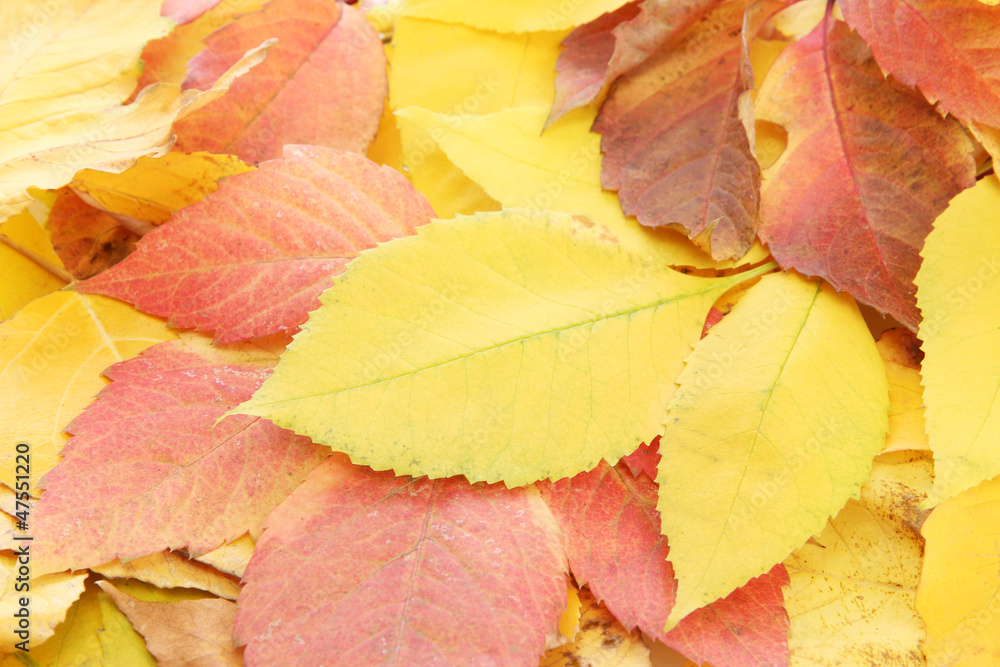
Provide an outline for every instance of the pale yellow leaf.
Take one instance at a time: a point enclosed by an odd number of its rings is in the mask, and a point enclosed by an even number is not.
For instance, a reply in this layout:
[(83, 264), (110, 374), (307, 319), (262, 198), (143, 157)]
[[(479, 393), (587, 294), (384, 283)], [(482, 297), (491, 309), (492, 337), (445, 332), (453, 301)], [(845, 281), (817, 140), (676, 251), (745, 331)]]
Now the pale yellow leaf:
[[(0, 589), (3, 593), (0, 597), (0, 652), (13, 652), (17, 642), (29, 639), (29, 647), (33, 649), (53, 636), (57, 626), (66, 618), (67, 612), (84, 590), (84, 581), (87, 576), (86, 571), (78, 574), (62, 573), (29, 578), (19, 572), (18, 557), (10, 553), (0, 553)], [(19, 636), (14, 632), (22, 629), (15, 614), (22, 613), (22, 597), (28, 601), (28, 637)], [(34, 543), (28, 539), (19, 543), (28, 549), (28, 568), (30, 572), (30, 556)]]
[(791, 667), (834, 665), (845, 667), (867, 667), (876, 664), (917, 667), (924, 664), (920, 646), (925, 631), (914, 605), (924, 546), (916, 524), (918, 505), (930, 487), (933, 476), (933, 461), (928, 451), (898, 451), (877, 457), (870, 480), (862, 489), (860, 501), (851, 500), (825, 527), (821, 535), (795, 551), (785, 562), (791, 583), (784, 596), (790, 620), (789, 641)]
[[(0, 321), (9, 317), (18, 309), (33, 299), (43, 296), (64, 286), (65, 282), (25, 255), (6, 244), (0, 241)], [(59, 267), (63, 266), (44, 231), (29, 211), (26, 210), (0, 223), (0, 233)]]
[(131, 167), (141, 155), (165, 155), (172, 143), (171, 127), (174, 122), (223, 95), (235, 79), (263, 60), (266, 50), (274, 41), (270, 40), (251, 50), (206, 91), (192, 90), (182, 91), (176, 84), (160, 83), (146, 87), (130, 105), (68, 112), (54, 117), (38, 116), (15, 128), (0, 131), (0, 221), (18, 212), (30, 203), (27, 187), (54, 189), (69, 183), (77, 172), (85, 168), (119, 172)]
[(240, 590), (239, 581), (231, 576), (224, 575), (211, 566), (196, 561), (176, 552), (165, 551), (134, 559), (123, 565), (118, 559), (97, 567), (92, 567), (91, 570), (110, 578), (133, 578), (153, 584), (161, 588), (196, 588), (210, 592), (219, 597), (235, 600)]
[(253, 553), (255, 545), (252, 536), (246, 534), (232, 542), (227, 543), (210, 552), (198, 556), (195, 560), (209, 564), (220, 571), (232, 574), (238, 577), (242, 577), (245, 569)]

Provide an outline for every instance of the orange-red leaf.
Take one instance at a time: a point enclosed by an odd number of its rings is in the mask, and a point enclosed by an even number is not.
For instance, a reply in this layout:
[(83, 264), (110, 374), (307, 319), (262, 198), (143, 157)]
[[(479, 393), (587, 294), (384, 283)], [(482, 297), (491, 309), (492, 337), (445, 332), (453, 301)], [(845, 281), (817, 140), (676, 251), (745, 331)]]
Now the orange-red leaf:
[(135, 248), (139, 235), (126, 228), (108, 214), (86, 203), (67, 186), (58, 192), (48, 218), (48, 225), (54, 249), (68, 271), (79, 280), (89, 278), (120, 262)]
[(975, 182), (971, 142), (957, 121), (943, 118), (916, 93), (884, 77), (864, 44), (844, 23), (827, 18), (811, 34), (782, 51), (761, 87), (757, 102), (757, 117), (786, 127), (789, 146), (768, 172), (762, 193), (761, 237), (781, 265), (825, 280), (914, 329), (919, 321), (913, 281), (920, 263), (919, 252), (934, 220), (954, 195)]
[(263, 419), (234, 415), (215, 423), (220, 416), (251, 396), (273, 369), (278, 353), (248, 345), (228, 348), (210, 346), (205, 339), (191, 338), (154, 346), (140, 356), (111, 366), (104, 374), (112, 381), (89, 407), (66, 428), (75, 436), (66, 443), (60, 463), (41, 480), (44, 491), (33, 515), (33, 531), (40, 549), (33, 564), (43, 572), (93, 566), (118, 558), (125, 561), (165, 549), (185, 549), (198, 556), (246, 533), (259, 534), (265, 518), (328, 453), (327, 449)]
[(235, 637), (246, 646), (247, 665), (473, 665), (538, 666), (547, 633), (554, 631), (566, 598), (564, 558), (556, 525), (533, 487), (506, 489), (500, 485), (470, 484), (462, 479), (413, 479), (350, 464), (344, 455), (336, 454), (309, 475), (305, 482), (271, 515), (244, 576), (245, 585), (238, 601)]
[[(637, 628), (696, 660), (739, 667), (788, 665), (788, 617), (784, 610), (781, 586), (788, 584), (787, 574), (781, 565), (710, 605), (687, 616), (669, 634), (662, 631), (675, 600), (676, 582), (668, 557), (667, 540), (661, 535), (659, 515), (656, 511), (657, 486), (644, 471), (636, 476), (623, 462), (613, 467), (602, 462), (595, 470), (553, 483), (538, 484), (565, 536), (569, 565), (579, 583), (586, 584), (626, 628)], [(655, 465), (655, 455), (643, 450), (643, 466)]]
[(881, 68), (908, 86), (917, 87), (932, 102), (937, 102), (940, 111), (968, 121), (978, 121), (993, 127), (1000, 127), (1000, 12), (994, 4), (976, 0), (842, 0), (840, 4), (846, 20), (866, 40)]
[(223, 179), (218, 190), (203, 201), (179, 211), (171, 222), (145, 235), (132, 255), (111, 269), (76, 287), (81, 291), (104, 294), (126, 300), (142, 310), (167, 317), (174, 326), (215, 331), (216, 342), (226, 343), (295, 330), (319, 304), (318, 296), (353, 256), (379, 242), (408, 234), (434, 216), (430, 206), (402, 175), (356, 154), (316, 147), (288, 146), (285, 159), (262, 163), (259, 170)]
[(617, 190), (624, 212), (635, 215), (644, 226), (670, 226), (682, 231), (716, 259), (737, 258), (745, 254), (753, 242), (758, 213), (759, 168), (752, 153), (744, 123), (749, 114), (747, 93), (753, 82), (742, 27), (747, 0), (702, 0), (690, 3), (689, 27), (636, 69), (619, 78), (593, 128), (602, 134), (604, 157), (602, 181), (606, 188)]
[(249, 163), (280, 157), (283, 144), (295, 143), (314, 144), (364, 153), (376, 133), (387, 88), (386, 63), (380, 37), (356, 9), (328, 0), (271, 0), (262, 10), (246, 14), (206, 38), (207, 48), (192, 60), (184, 88), (202, 88), (230, 66), (251, 46), (273, 37), (279, 39), (262, 65), (233, 85), (226, 96), (174, 125), (178, 150), (234, 153)]

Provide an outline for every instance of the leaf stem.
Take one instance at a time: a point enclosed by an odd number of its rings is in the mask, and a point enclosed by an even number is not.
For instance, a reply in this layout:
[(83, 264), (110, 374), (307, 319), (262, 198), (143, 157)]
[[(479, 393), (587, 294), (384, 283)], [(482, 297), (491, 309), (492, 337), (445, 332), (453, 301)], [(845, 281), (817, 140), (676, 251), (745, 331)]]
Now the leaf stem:
[(14, 240), (4, 234), (0, 233), (0, 241), (48, 271), (68, 284), (72, 284), (77, 281), (68, 271)]

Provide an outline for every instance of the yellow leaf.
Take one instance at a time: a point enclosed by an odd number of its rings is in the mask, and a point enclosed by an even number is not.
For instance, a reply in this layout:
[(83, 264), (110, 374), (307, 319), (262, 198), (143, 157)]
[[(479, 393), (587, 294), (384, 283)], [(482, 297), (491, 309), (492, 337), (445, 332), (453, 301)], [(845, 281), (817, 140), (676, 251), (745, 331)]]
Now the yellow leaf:
[[(563, 33), (504, 35), (455, 24), (401, 17), (393, 39), (394, 47), (390, 78), (390, 106), (394, 109), (416, 105), (437, 112), (478, 114), (498, 111), (512, 105), (548, 105), (554, 96), (555, 65)], [(500, 206), (453, 164), (422, 129), (410, 124), (400, 130), (402, 158), (400, 169), (428, 199), (441, 218), (483, 211), (499, 210)], [(425, 77), (429, 67), (435, 70), (442, 67), (450, 73), (447, 77)]]
[(916, 277), (918, 305), (924, 316), (918, 331), (926, 357), (922, 369), (927, 431), (936, 462), (935, 484), (926, 502), (929, 507), (1000, 474), (1000, 402), (994, 400), (1000, 388), (1000, 234), (1000, 180), (993, 174), (955, 197), (935, 222), (922, 250), (923, 263)]
[(651, 667), (650, 652), (643, 642), (638, 630), (627, 631), (601, 603), (597, 601), (589, 589), (584, 588), (579, 591), (579, 602), (583, 604), (579, 622), (580, 629), (570, 643), (547, 651), (541, 660), (540, 667)]
[(103, 627), (99, 634), (99, 638), (104, 658), (103, 667), (127, 666), (132, 667), (156, 667), (157, 663), (155, 659), (146, 648), (144, 639), (132, 626), (127, 617), (121, 612), (107, 593), (100, 591), (97, 596), (102, 616)]
[[(18, 309), (32, 300), (59, 289), (65, 285), (64, 281), (10, 246), (0, 242), (0, 321), (9, 317)], [(0, 223), (0, 233), (59, 267), (63, 266), (42, 228), (28, 211), (24, 211)]]
[(880, 455), (875, 461), (870, 481), (862, 488), (860, 502), (852, 500), (829, 522), (820, 536), (794, 552), (785, 562), (791, 583), (784, 596), (790, 620), (789, 639), (790, 665), (839, 665), (845, 667), (866, 667), (876, 664), (917, 667), (924, 664), (920, 646), (925, 630), (914, 606), (923, 553), (923, 541), (914, 522), (918, 504), (930, 487), (933, 476), (933, 462), (929, 452), (903, 451)]
[[(251, 50), (206, 91), (192, 90), (182, 91), (176, 84), (160, 83), (146, 87), (131, 105), (69, 112), (53, 117), (35, 116), (18, 127), (0, 131), (0, 221), (18, 212), (31, 201), (26, 189), (31, 186), (52, 190), (69, 183), (77, 172), (85, 168), (120, 172), (133, 165), (143, 155), (165, 155), (170, 146), (172, 123), (223, 95), (234, 80), (260, 62), (273, 40), (269, 41)], [(102, 31), (89, 28), (101, 40)], [(39, 89), (36, 94), (43, 96), (51, 93)]]
[(924, 424), (923, 389), (920, 384), (920, 353), (919, 342), (913, 333), (905, 329), (893, 329), (885, 332), (876, 344), (884, 363), (889, 385), (889, 429), (884, 452), (908, 450), (930, 450)]
[[(136, 355), (150, 345), (176, 337), (161, 320), (141, 313), (125, 303), (106, 297), (59, 291), (33, 301), (0, 325), (0, 387), (0, 442), (27, 443), (30, 449), (31, 488), (36, 489), (39, 478), (54, 466), (67, 436), (62, 433), (70, 420), (77, 416), (107, 382), (99, 374), (109, 365)], [(0, 482), (15, 489), (15, 447), (0, 450)]]
[(0, 42), (4, 45), (0, 65), (0, 146), (37, 137), (46, 132), (46, 124), (38, 121), (90, 111), (98, 112), (121, 103), (133, 92), (141, 69), (139, 56), (146, 41), (168, 34), (174, 23), (159, 16), (161, 1), (154, 0), (68, 0), (64, 2), (39, 3), (18, 1), (4, 2), (0, 8)]
[(245, 570), (253, 553), (255, 545), (253, 538), (247, 533), (232, 542), (227, 543), (208, 553), (199, 556), (194, 559), (208, 564), (220, 571), (232, 574), (238, 577), (242, 577)]
[[(711, 259), (678, 233), (667, 230), (654, 230), (640, 226), (634, 218), (626, 218), (614, 193), (603, 190), (600, 178), (600, 136), (589, 131), (596, 111), (591, 107), (569, 113), (541, 134), (549, 107), (523, 106), (483, 115), (446, 115), (419, 108), (408, 108), (396, 112), (401, 128), (413, 127), (421, 129), (444, 150), (450, 160), (506, 207), (520, 207), (537, 211), (550, 210), (587, 216), (608, 227), (629, 250), (645, 252), (670, 265), (716, 266)], [(742, 261), (760, 261), (766, 253)]]
[[(452, 23), (400, 17), (393, 39), (394, 48), (390, 86), (390, 105), (395, 109), (416, 106), (453, 115), (495, 113), (508, 107), (550, 105), (555, 93), (555, 66), (566, 31), (519, 34), (499, 34)], [(447, 71), (447, 76), (427, 77), (427, 71)]]
[[(27, 593), (23, 589), (25, 580), (19, 581), (17, 555), (2, 553), (0, 557), (0, 579), (3, 593), (0, 599), (0, 616), (2, 620), (0, 636), (0, 652), (14, 652), (16, 643), (28, 639), (33, 658), (39, 645), (54, 635), (57, 626), (67, 617), (67, 612), (83, 591), (87, 573), (71, 574), (67, 573), (49, 574), (29, 580), (30, 589)], [(20, 603), (23, 597), (28, 597), (29, 637), (20, 637), (14, 632), (20, 629), (19, 618), (14, 616), (23, 608)], [(22, 591), (16, 590), (19, 585)]]
[(929, 667), (975, 667), (1000, 664), (1000, 585), (997, 575), (1000, 565), (1000, 478), (994, 478), (944, 501), (935, 508), (923, 527), (922, 533), (926, 541), (923, 570), (917, 591), (916, 606), (927, 628), (927, 638), (923, 648)]
[(560, 618), (558, 624), (558, 630), (565, 641), (571, 641), (576, 635), (579, 629), (580, 623), (582, 602), (581, 604), (580, 591), (569, 581), (567, 581), (567, 606)]
[(667, 625), (667, 631), (688, 613), (710, 603), (765, 572), (813, 535), (821, 532), (828, 519), (858, 493), (872, 466), (872, 458), (883, 449), (888, 422), (888, 388), (884, 368), (867, 326), (852, 298), (793, 273), (769, 275), (745, 294), (729, 314), (697, 344), (678, 380), (679, 388), (669, 405), (660, 450), (658, 508), (678, 583), (677, 600)]
[(161, 158), (143, 157), (132, 167), (118, 174), (91, 170), (80, 171), (74, 178), (72, 185), (74, 191), (90, 204), (109, 213), (156, 225), (169, 221), (172, 212), (203, 199), (209, 194), (217, 190), (219, 180), (224, 177), (253, 170), (253, 168), (232, 155), (214, 155), (202, 152), (189, 154), (169, 153)]
[(213, 567), (195, 561), (182, 554), (170, 551), (165, 551), (134, 559), (123, 565), (118, 559), (90, 570), (109, 578), (133, 578), (153, 584), (161, 588), (181, 587), (202, 589), (220, 597), (235, 600), (240, 590), (238, 581), (232, 577), (224, 575)]
[(602, 458), (613, 462), (656, 434), (683, 358), (699, 334), (712, 301), (749, 274), (713, 279), (690, 276), (665, 268), (649, 257), (625, 251), (607, 231), (582, 217), (513, 210), (429, 223), (414, 236), (394, 241), (361, 254), (321, 297), (321, 302), (255, 396), (232, 412), (262, 416), (351, 456), (354, 462), (406, 474), (442, 477), (464, 474), (470, 481), (500, 481), (514, 487), (545, 478), (557, 479), (593, 468)]
[(466, 0), (408, 0), (402, 8), (401, 15), (469, 25), (478, 28), (502, 33), (561, 30), (587, 23), (605, 13), (613, 11), (625, 4), (627, 0), (485, 0), (470, 3)]

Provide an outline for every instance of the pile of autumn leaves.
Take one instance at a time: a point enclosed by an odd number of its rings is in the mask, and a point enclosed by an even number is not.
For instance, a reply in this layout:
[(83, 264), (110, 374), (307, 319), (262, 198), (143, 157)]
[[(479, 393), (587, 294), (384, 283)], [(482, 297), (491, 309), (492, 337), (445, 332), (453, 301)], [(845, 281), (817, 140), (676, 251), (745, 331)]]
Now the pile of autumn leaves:
[[(650, 664), (639, 630), (695, 661), (716, 665), (979, 663), (999, 650), (1000, 620), (992, 610), (1000, 500), (992, 400), (998, 385), (1000, 185), (982, 164), (1000, 151), (999, 8), (976, 2), (843, 1), (835, 11), (818, 1), (465, 3), (425, 0), (357, 9), (322, 0), (98, 1), (0, 9), (12, 63), (5, 90), (9, 143), (1, 162), (0, 369), (3, 441), (31, 444), (32, 625), (32, 660), (49, 665), (74, 655), (129, 666), (210, 655), (213, 664)], [(855, 300), (903, 325), (875, 341)], [(14, 447), (5, 456), (3, 510), (17, 516)], [(16, 605), (13, 557), (0, 555), (10, 578), (2, 604)], [(0, 548), (16, 549), (14, 520)]]

